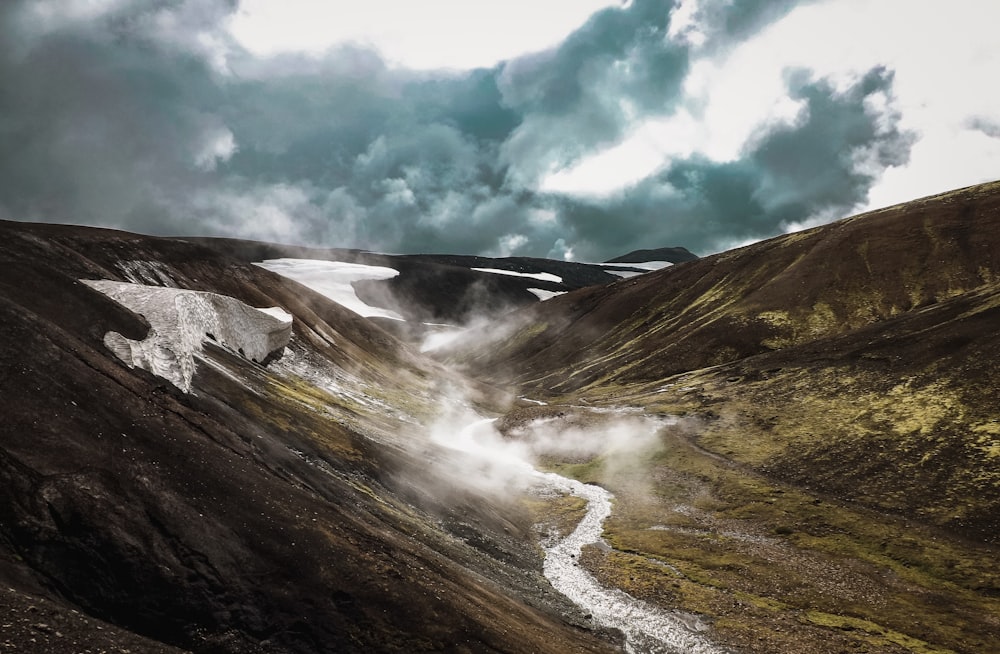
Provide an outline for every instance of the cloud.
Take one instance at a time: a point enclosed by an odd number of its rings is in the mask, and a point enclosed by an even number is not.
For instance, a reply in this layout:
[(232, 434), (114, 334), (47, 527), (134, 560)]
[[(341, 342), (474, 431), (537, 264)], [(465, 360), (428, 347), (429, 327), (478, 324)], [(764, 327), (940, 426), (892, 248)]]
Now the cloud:
[(793, 71), (785, 78), (789, 96), (803, 104), (793, 123), (777, 122), (750, 141), (738, 158), (720, 163), (699, 154), (678, 160), (622, 193), (587, 201), (565, 201), (564, 210), (581, 243), (610, 243), (628, 248), (633, 234), (644, 232), (648, 243), (675, 239), (681, 243), (700, 243), (713, 250), (772, 235), (819, 216), (831, 219), (862, 203), (883, 168), (905, 163), (914, 135), (902, 130), (891, 100), (893, 73), (875, 67), (842, 91), (829, 79), (813, 79), (807, 71)]
[(533, 0), (508, 0), (504, 2), (457, 2), (453, 0), (426, 0), (404, 4), (396, 0), (368, 0), (363, 3), (350, 0), (281, 0), (243, 0), (231, 24), (232, 32), (243, 45), (259, 57), (294, 52), (321, 56), (329, 49), (345, 43), (360, 44), (379, 52), (387, 61), (402, 64), (412, 69), (451, 69), (488, 68), (526, 52), (552, 47), (586, 20), (590, 14), (605, 6), (615, 4), (615, 0), (551, 0), (540, 3)]
[(966, 124), (969, 129), (980, 132), (989, 137), (1000, 139), (1000, 120), (982, 116), (973, 116), (967, 119)]
[[(976, 102), (972, 90), (947, 87), (967, 100), (968, 111), (929, 112), (921, 107), (935, 100), (913, 91), (914, 73), (876, 64), (854, 52), (843, 65), (793, 44), (824, 18), (859, 8), (854, 0), (759, 2), (637, 0), (600, 9), (562, 41), (487, 68), (445, 71), (409, 69), (388, 61), (367, 46), (340, 43), (309, 51), (266, 54), (246, 49), (232, 28), (239, 18), (235, 1), (17, 0), (0, 4), (0, 81), (7, 90), (0, 100), (0, 214), (15, 219), (100, 224), (158, 234), (214, 234), (398, 252), (440, 252), (551, 256), (599, 261), (649, 244), (682, 245), (701, 253), (838, 216), (883, 196), (905, 170), (908, 185), (917, 173), (939, 182), (944, 176), (931, 154), (961, 142), (980, 153), (950, 173), (957, 182), (1000, 158), (993, 101)], [(937, 120), (954, 126), (948, 133), (926, 129)]]
[(698, 50), (714, 52), (730, 47), (756, 34), (763, 28), (782, 18), (797, 7), (809, 4), (809, 0), (743, 0), (736, 2), (729, 0), (683, 0), (674, 7), (669, 34), (674, 40), (686, 43)]
[(611, 8), (600, 11), (556, 48), (516, 59), (504, 66), (500, 79), (504, 103), (526, 116), (502, 147), (501, 156), (511, 167), (510, 173), (516, 184), (533, 186), (549, 171), (570, 165), (595, 148), (609, 145), (619, 139), (636, 116), (668, 112), (676, 100), (688, 66), (687, 48), (673, 43), (665, 34), (670, 20), (663, 3), (655, 0), (636, 0), (626, 8)]

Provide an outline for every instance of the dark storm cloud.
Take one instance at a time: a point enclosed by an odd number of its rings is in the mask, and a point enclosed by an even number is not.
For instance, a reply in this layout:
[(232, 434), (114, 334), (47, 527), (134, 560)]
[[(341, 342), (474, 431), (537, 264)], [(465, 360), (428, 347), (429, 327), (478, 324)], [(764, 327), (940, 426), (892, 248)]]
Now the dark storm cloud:
[(741, 0), (737, 2), (730, 0), (701, 0), (698, 5), (696, 16), (705, 34), (707, 47), (724, 47), (729, 44), (737, 43), (753, 35), (763, 28), (779, 19), (798, 6), (809, 4), (810, 0)]
[[(99, 28), (58, 13), (44, 21), (35, 16), (44, 3), (9, 4), (0, 25), (0, 40), (7, 44), (0, 62), (0, 75), (4, 90), (0, 105), (0, 208), (16, 218), (125, 225), (140, 229), (150, 227), (143, 219), (175, 189), (198, 186), (214, 159), (204, 150), (224, 129), (214, 110), (220, 96), (203, 54), (194, 52), (184, 25), (187, 20), (203, 20), (211, 3), (200, 3), (193, 17), (179, 4), (143, 11), (129, 4), (102, 19)], [(175, 21), (168, 28), (153, 30), (150, 25), (169, 16)], [(159, 217), (183, 223), (164, 206)]]
[(828, 80), (811, 78), (806, 71), (794, 71), (787, 80), (790, 97), (806, 102), (800, 119), (793, 124), (774, 127), (752, 142), (737, 161), (719, 164), (699, 157), (678, 161), (613, 200), (600, 203), (567, 203), (565, 212), (583, 249), (586, 243), (615, 245), (624, 251), (642, 242), (683, 244), (706, 253), (738, 242), (775, 235), (790, 225), (818, 216), (841, 217), (864, 200), (878, 173), (888, 166), (906, 163), (913, 136), (898, 127), (899, 116), (890, 110), (879, 110), (874, 98), (891, 94), (893, 73), (877, 67), (840, 92)]
[[(115, 0), (96, 12), (95, 3), (67, 0), (0, 4), (0, 217), (109, 225), (158, 234), (215, 234), (395, 251), (519, 254), (605, 258), (649, 244), (680, 245), (705, 252), (731, 239), (774, 234), (785, 224), (862, 200), (878, 170), (904, 157), (909, 143), (899, 134), (890, 110), (877, 110), (865, 98), (891, 90), (891, 74), (877, 70), (843, 94), (808, 76), (789, 77), (789, 92), (809, 107), (800, 124), (765, 129), (739, 160), (722, 165), (698, 159), (677, 162), (610, 201), (585, 203), (535, 191), (540, 176), (620, 140), (637, 119), (670, 114), (680, 100), (691, 53), (666, 37), (672, 2), (642, 0), (600, 12), (557, 47), (487, 69), (456, 73), (420, 73), (388, 67), (375, 52), (342, 46), (321, 57), (286, 56), (256, 59), (233, 42), (224, 27), (234, 2)], [(721, 44), (747, 36), (788, 10), (790, 3), (710, 3), (712, 38)]]
[(516, 182), (529, 184), (551, 169), (567, 166), (596, 148), (614, 143), (638, 116), (665, 113), (674, 107), (689, 63), (687, 48), (674, 44), (666, 38), (671, 5), (661, 0), (635, 0), (627, 9), (611, 8), (599, 12), (555, 49), (518, 58), (504, 67), (500, 82), (504, 102), (526, 116), (504, 146), (504, 160), (512, 166)]

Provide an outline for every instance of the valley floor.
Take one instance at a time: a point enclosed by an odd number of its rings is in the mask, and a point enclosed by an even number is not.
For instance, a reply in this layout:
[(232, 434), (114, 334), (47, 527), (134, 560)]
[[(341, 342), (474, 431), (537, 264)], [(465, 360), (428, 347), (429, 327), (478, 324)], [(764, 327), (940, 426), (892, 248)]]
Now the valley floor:
[[(560, 473), (608, 488), (615, 493), (614, 509), (605, 524), (605, 545), (586, 546), (579, 560), (603, 585), (620, 588), (654, 606), (698, 614), (713, 624), (710, 637), (722, 647), (759, 654), (861, 652), (934, 654), (993, 651), (1000, 642), (1000, 600), (988, 589), (996, 584), (996, 548), (969, 542), (893, 515), (868, 510), (766, 478), (697, 444), (706, 421), (691, 417), (660, 428), (658, 445), (650, 456), (617, 463), (605, 455), (571, 462), (550, 457), (548, 465)], [(590, 408), (553, 404), (520, 409), (507, 418), (508, 425), (529, 424), (533, 420), (606, 421)]]

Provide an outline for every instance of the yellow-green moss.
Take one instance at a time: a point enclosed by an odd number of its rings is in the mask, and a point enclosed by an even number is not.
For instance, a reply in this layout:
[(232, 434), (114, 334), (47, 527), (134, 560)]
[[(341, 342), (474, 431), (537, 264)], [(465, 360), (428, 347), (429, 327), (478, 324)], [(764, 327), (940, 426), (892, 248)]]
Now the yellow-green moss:
[(885, 646), (891, 644), (898, 645), (915, 654), (955, 654), (954, 650), (932, 645), (920, 639), (884, 627), (874, 622), (857, 618), (814, 611), (806, 611), (800, 616), (803, 622), (819, 626), (855, 632), (864, 632), (863, 640), (877, 646)]

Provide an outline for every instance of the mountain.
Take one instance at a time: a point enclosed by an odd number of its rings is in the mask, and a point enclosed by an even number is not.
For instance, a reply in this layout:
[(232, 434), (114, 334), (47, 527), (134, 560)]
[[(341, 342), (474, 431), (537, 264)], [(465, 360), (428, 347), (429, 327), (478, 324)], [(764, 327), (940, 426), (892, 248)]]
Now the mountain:
[(640, 263), (656, 261), (668, 262), (673, 264), (696, 260), (698, 256), (692, 253), (685, 248), (681, 247), (666, 247), (666, 248), (634, 250), (624, 255), (608, 260), (607, 263)]
[[(296, 283), (193, 243), (96, 229), (3, 222), (0, 227), (0, 393), (4, 404), (0, 424), (0, 572), (5, 642), (21, 651), (95, 651), (317, 652), (426, 651), (612, 651), (611, 642), (582, 627), (586, 620), (543, 579), (533, 528), (537, 521), (520, 503), (461, 482), (457, 472), (462, 460), (429, 443), (418, 426), (436, 418), (449, 386), (462, 385), (465, 401), (491, 407), (501, 398), (414, 354), (375, 325)], [(291, 334), (281, 313), (263, 314), (249, 307), (281, 307), (295, 317)]]
[[(957, 190), (643, 274), (645, 262), (598, 264), (306, 249), (244, 241), (156, 238), (92, 228), (0, 222), (0, 490), (0, 644), (15, 651), (286, 652), (665, 652), (673, 654), (980, 653), (1000, 644), (1000, 418), (996, 369), (1000, 356), (1000, 182)], [(451, 321), (451, 341), (421, 352), (422, 322)], [(603, 266), (632, 267), (633, 277), (608, 279)], [(545, 302), (526, 289), (568, 288)]]
[[(576, 472), (625, 496), (637, 476), (655, 480), (605, 533), (616, 552), (602, 563), (629, 567), (630, 573), (608, 572), (627, 586), (649, 559), (667, 562), (714, 591), (674, 601), (715, 615), (749, 651), (806, 651), (800, 641), (776, 635), (789, 615), (810, 628), (834, 626), (855, 633), (853, 640), (879, 651), (987, 651), (1000, 642), (1000, 577), (990, 562), (1000, 544), (1000, 384), (995, 370), (1000, 357), (1000, 182), (925, 198), (608, 285), (578, 291), (519, 313), (493, 343), (472, 342), (450, 354), (472, 376), (514, 386), (553, 405), (618, 406), (685, 417), (667, 452), (626, 475), (601, 469), (599, 459)], [(518, 419), (530, 420), (532, 409), (524, 409)], [(750, 610), (740, 615), (730, 601)]]
[(408, 340), (417, 340), (443, 327), (464, 325), (487, 315), (495, 316), (580, 288), (601, 285), (663, 267), (672, 262), (698, 258), (681, 248), (648, 251), (652, 256), (669, 258), (643, 258), (641, 254), (632, 253), (628, 264), (615, 263), (593, 264), (528, 257), (495, 258), (478, 256), (434, 254), (404, 255), (383, 254), (354, 249), (314, 248), (221, 238), (189, 239), (247, 263), (281, 260), (327, 261), (375, 267), (397, 272), (391, 276), (375, 276), (351, 282), (357, 297), (366, 304), (390, 312), (395, 318), (372, 316), (383, 328)]

